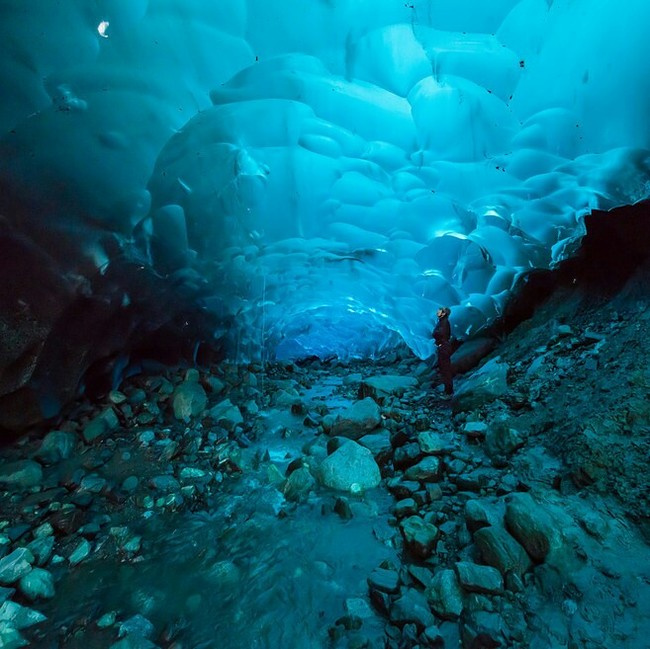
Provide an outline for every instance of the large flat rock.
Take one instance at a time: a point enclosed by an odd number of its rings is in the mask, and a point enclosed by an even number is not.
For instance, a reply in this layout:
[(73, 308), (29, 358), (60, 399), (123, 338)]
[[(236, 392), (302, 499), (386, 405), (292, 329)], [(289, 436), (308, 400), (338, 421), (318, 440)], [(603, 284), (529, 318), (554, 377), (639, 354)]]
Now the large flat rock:
[(416, 378), (399, 375), (377, 375), (363, 380), (360, 387), (360, 397), (370, 397), (381, 404), (386, 397), (391, 396), (401, 397), (407, 390), (416, 388), (419, 384)]

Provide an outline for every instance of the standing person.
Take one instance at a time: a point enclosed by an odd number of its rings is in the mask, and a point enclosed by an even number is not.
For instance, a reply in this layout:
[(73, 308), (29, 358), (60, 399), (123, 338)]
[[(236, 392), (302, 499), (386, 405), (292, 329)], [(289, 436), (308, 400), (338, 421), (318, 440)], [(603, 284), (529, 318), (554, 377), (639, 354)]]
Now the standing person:
[(451, 312), (450, 307), (440, 307), (437, 312), (438, 321), (433, 332), (433, 337), (437, 348), (438, 366), (442, 381), (444, 385), (444, 394), (450, 397), (453, 395), (453, 385), (451, 361), (452, 348), (451, 337), (451, 327), (449, 321), (449, 316)]

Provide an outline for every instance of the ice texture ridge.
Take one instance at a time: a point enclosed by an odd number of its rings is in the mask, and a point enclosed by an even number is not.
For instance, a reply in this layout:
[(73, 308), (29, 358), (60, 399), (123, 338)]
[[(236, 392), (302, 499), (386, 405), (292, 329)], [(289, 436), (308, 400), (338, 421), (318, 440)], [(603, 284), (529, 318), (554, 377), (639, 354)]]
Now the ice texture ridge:
[(646, 199), (650, 193), (650, 83), (644, 62), (650, 58), (650, 2), (641, 0), (555, 0), (310, 0), (233, 0), (225, 3), (193, 0), (60, 0), (7, 0), (1, 4), (0, 211), (11, 231), (43, 251), (61, 269), (69, 291), (126, 257), (164, 277), (201, 286), (201, 304), (225, 325), (219, 331), (231, 357), (374, 356), (403, 340), (422, 359), (432, 354), (431, 328), (437, 306), (451, 305), (455, 335), (469, 338), (500, 316), (519, 279), (532, 269), (548, 268), (574, 253), (584, 235), (584, 217), (594, 209), (605, 210)]

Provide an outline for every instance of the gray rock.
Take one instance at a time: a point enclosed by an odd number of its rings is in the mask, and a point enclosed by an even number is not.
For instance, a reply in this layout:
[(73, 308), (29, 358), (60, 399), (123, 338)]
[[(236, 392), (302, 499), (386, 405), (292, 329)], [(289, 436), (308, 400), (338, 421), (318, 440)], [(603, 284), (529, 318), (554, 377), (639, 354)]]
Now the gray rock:
[(506, 635), (507, 627), (502, 617), (496, 613), (484, 611), (478, 611), (471, 614), (464, 622), (461, 628), (461, 632), (463, 647), (499, 647), (504, 646), (504, 639)]
[(31, 601), (41, 598), (48, 599), (54, 597), (55, 593), (53, 578), (50, 572), (41, 568), (34, 568), (33, 570), (21, 578), (19, 582), (19, 589), (25, 597)]
[(371, 451), (373, 455), (380, 464), (389, 459), (392, 453), (392, 446), (390, 440), (390, 433), (386, 430), (381, 430), (380, 432), (363, 435), (357, 442)]
[(12, 626), (5, 622), (0, 622), (0, 647), (3, 649), (17, 649), (29, 645), (29, 642), (23, 638), (19, 631)]
[(381, 404), (386, 397), (393, 396), (401, 397), (407, 390), (412, 389), (418, 386), (418, 382), (416, 378), (400, 375), (381, 375), (368, 378), (361, 383), (360, 390), (360, 396), (365, 397), (370, 397)]
[(271, 404), (274, 406), (284, 408), (290, 408), (295, 404), (301, 403), (300, 397), (298, 393), (295, 389), (279, 389), (271, 396)]
[(335, 489), (355, 492), (374, 488), (380, 484), (381, 477), (379, 468), (370, 451), (353, 441), (347, 441), (321, 463), (319, 470), (320, 481), (326, 486)]
[(400, 522), (400, 529), (404, 538), (405, 543), (410, 552), (420, 558), (424, 559), (430, 556), (435, 548), (437, 539), (439, 535), (439, 530), (432, 524), (426, 522), (418, 516), (412, 516)]
[(513, 493), (507, 499), (505, 518), (506, 527), (510, 533), (526, 550), (533, 560), (540, 562), (544, 560), (551, 550), (559, 548), (562, 544), (561, 536), (550, 514), (536, 503), (528, 493)]
[(42, 566), (46, 564), (52, 554), (55, 542), (53, 535), (48, 537), (38, 538), (28, 544), (27, 548), (33, 555), (35, 559), (34, 563), (38, 566)]
[(390, 621), (401, 627), (405, 624), (412, 623), (416, 625), (420, 631), (435, 624), (435, 619), (429, 608), (426, 597), (414, 589), (407, 588), (403, 590), (402, 596), (395, 600), (390, 609)]
[(393, 463), (395, 468), (403, 470), (417, 463), (422, 456), (422, 453), (419, 444), (412, 442), (399, 447), (395, 449), (393, 457)]
[(502, 455), (509, 456), (524, 445), (525, 441), (519, 432), (515, 429), (510, 427), (506, 424), (497, 424), (489, 427), (485, 440), (485, 448), (488, 454), (492, 457)]
[(402, 518), (413, 515), (417, 514), (418, 510), (418, 506), (416, 502), (413, 498), (406, 498), (401, 500), (396, 503), (393, 509), (394, 513), (397, 518)]
[(283, 491), (287, 500), (297, 502), (302, 502), (306, 501), (310, 492), (316, 487), (316, 482), (310, 472), (305, 466), (292, 472), (285, 485)]
[(133, 636), (137, 636), (143, 638), (150, 638), (153, 634), (155, 630), (154, 626), (148, 619), (141, 615), (138, 614), (121, 623), (119, 627), (118, 637)]
[(496, 481), (499, 474), (495, 470), (484, 468), (480, 468), (473, 471), (465, 473), (462, 473), (453, 479), (460, 491), (479, 492), (490, 485), (491, 481)]
[(8, 555), (0, 559), (0, 585), (11, 585), (20, 579), (31, 571), (34, 560), (33, 554), (26, 548), (18, 548)]
[(63, 431), (51, 431), (44, 438), (39, 449), (36, 454), (37, 458), (47, 464), (53, 464), (65, 459), (68, 459), (74, 450), (76, 439), (74, 434)]
[(96, 474), (91, 474), (82, 478), (79, 488), (79, 492), (86, 492), (94, 494), (98, 494), (107, 486), (107, 480)]
[(0, 604), (4, 603), (7, 600), (14, 595), (15, 592), (15, 588), (10, 588), (0, 587)]
[(404, 481), (398, 477), (390, 479), (387, 485), (389, 491), (399, 500), (410, 497), (415, 493), (421, 489), (420, 483), (415, 481)]
[(327, 433), (334, 436), (343, 436), (353, 440), (357, 440), (379, 426), (381, 422), (381, 413), (377, 403), (370, 398), (366, 398), (356, 402), (343, 413), (337, 416)]
[(484, 364), (479, 370), (468, 376), (456, 391), (453, 406), (456, 411), (472, 410), (505, 395), (508, 389), (507, 379), (508, 365), (495, 358)]
[(164, 475), (155, 476), (150, 479), (150, 484), (152, 488), (163, 493), (171, 493), (180, 490), (180, 483), (173, 476), (165, 474)]
[(416, 480), (422, 482), (436, 482), (440, 480), (441, 476), (441, 465), (439, 459), (434, 456), (427, 456), (417, 464), (407, 469), (404, 476), (409, 480)]
[(107, 408), (100, 414), (90, 421), (83, 429), (83, 436), (86, 442), (89, 443), (118, 429), (119, 427), (119, 421), (116, 414), (112, 408)]
[(28, 628), (45, 620), (45, 616), (39, 612), (20, 605), (12, 601), (5, 601), (0, 608), (0, 623), (8, 623), (16, 629), (21, 630)]
[(531, 560), (523, 547), (503, 528), (499, 526), (483, 527), (474, 533), (474, 540), (482, 560), (488, 565), (495, 567), (505, 576), (510, 570), (519, 575), (521, 575), (531, 567)]
[(14, 487), (27, 489), (41, 484), (43, 479), (43, 475), (41, 467), (38, 463), (31, 460), (19, 460), (21, 461), (12, 462), (0, 465), (0, 485), (7, 487)]
[(229, 431), (232, 431), (237, 425), (242, 424), (244, 420), (240, 410), (237, 406), (233, 405), (229, 398), (224, 400), (209, 410), (209, 416), (214, 420), (216, 424), (224, 428)]
[(423, 431), (418, 436), (418, 442), (422, 453), (428, 455), (441, 456), (448, 455), (454, 451), (457, 445), (454, 433), (438, 433), (431, 431)]
[(472, 422), (467, 422), (462, 426), (461, 430), (467, 437), (475, 439), (481, 439), (485, 437), (488, 431), (488, 427), (486, 423), (481, 421), (470, 421)]
[(188, 422), (193, 418), (202, 414), (207, 405), (207, 396), (205, 391), (201, 384), (194, 380), (189, 379), (183, 382), (175, 389), (172, 398), (172, 403), (175, 417), (179, 420)]
[(392, 594), (397, 593), (399, 589), (399, 576), (397, 572), (398, 571), (381, 568), (376, 568), (370, 575), (367, 580), (370, 587), (381, 591), (385, 593)]
[(75, 566), (89, 556), (91, 550), (91, 546), (89, 542), (85, 539), (81, 539), (81, 540), (72, 553), (69, 558), (69, 562), (71, 566)]
[(479, 565), (469, 562), (456, 562), (455, 567), (460, 584), (465, 591), (472, 592), (494, 594), (499, 594), (503, 592), (503, 579), (501, 573), (496, 569), (492, 567)]
[(139, 479), (135, 476), (132, 475), (127, 477), (123, 482), (121, 487), (123, 491), (132, 492), (136, 490), (139, 484)]
[(453, 570), (445, 569), (435, 574), (431, 584), (426, 593), (427, 598), (430, 605), (435, 614), (441, 618), (449, 620), (456, 620), (462, 613), (464, 608), (463, 593), (458, 582), (458, 578)]
[(494, 511), (483, 502), (478, 500), (468, 500), (465, 506), (465, 520), (467, 528), (472, 534), (482, 527), (486, 527), (496, 523), (498, 519)]

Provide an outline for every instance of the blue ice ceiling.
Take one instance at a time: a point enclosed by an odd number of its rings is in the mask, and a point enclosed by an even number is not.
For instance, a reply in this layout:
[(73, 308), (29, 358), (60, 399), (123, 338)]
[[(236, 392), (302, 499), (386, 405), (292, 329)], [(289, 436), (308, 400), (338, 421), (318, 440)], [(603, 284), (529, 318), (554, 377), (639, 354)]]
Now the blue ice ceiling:
[[(517, 279), (531, 269), (549, 267), (574, 252), (584, 232), (583, 217), (591, 211), (637, 202), (650, 196), (650, 83), (648, 79), (650, 3), (641, 0), (431, 0), (94, 0), (3, 0), (0, 25), (1, 142), (0, 179), (5, 195), (0, 201), (4, 214), (53, 256), (65, 259), (72, 275), (104, 271), (116, 254), (134, 256), (163, 273), (208, 283), (205, 305), (230, 323), (231, 354), (243, 357), (294, 357), (308, 354), (373, 355), (403, 340), (422, 358), (433, 352), (429, 333), (436, 307), (450, 304), (457, 336), (472, 335), (500, 314)], [(5, 205), (7, 189), (28, 208), (18, 217)]]

